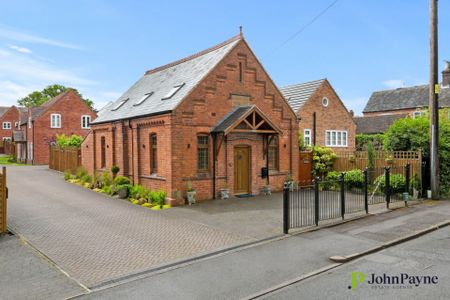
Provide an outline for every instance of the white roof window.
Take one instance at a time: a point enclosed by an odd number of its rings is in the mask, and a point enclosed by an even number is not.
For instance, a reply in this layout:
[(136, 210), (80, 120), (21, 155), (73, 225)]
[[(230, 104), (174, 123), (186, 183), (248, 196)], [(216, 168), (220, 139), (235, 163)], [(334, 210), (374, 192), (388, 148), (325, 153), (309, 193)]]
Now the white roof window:
[(166, 100), (172, 98), (184, 85), (184, 83), (183, 83), (179, 85), (176, 85), (170, 90), (168, 94), (162, 98), (162, 100)]
[(110, 110), (114, 111), (117, 110), (126, 103), (129, 99), (129, 98), (122, 100), (115, 106)]
[(152, 96), (154, 92), (149, 92), (151, 93), (147, 93), (135, 103), (132, 105), (136, 106), (140, 105), (144, 102), (150, 97)]

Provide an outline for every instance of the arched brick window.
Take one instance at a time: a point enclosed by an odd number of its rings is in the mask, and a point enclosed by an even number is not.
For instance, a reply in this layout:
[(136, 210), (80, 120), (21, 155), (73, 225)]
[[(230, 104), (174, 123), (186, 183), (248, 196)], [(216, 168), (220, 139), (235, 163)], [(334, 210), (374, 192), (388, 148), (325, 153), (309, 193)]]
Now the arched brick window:
[(157, 150), (157, 135), (155, 134), (151, 134), (150, 137), (150, 173), (152, 174), (156, 174), (158, 169)]
[(197, 137), (197, 152), (198, 160), (197, 158), (198, 166), (198, 171), (203, 172), (205, 172), (209, 170), (209, 135), (205, 134), (199, 134)]
[(270, 141), (268, 151), (268, 157), (269, 169), (278, 170), (279, 168), (279, 141), (278, 136), (273, 136)]

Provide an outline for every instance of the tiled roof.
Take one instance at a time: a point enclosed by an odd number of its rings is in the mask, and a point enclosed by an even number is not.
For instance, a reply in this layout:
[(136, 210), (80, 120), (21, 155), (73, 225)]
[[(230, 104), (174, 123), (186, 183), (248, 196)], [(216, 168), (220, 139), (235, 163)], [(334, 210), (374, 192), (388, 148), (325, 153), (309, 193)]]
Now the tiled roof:
[[(173, 110), (190, 92), (231, 50), (241, 40), (241, 36), (239, 35), (233, 38), (211, 48), (172, 63), (150, 70), (120, 97), (115, 102), (99, 111), (98, 116), (92, 123), (98, 123), (166, 112)], [(138, 104), (146, 94), (151, 94), (142, 103)], [(170, 96), (171, 91), (175, 91), (175, 93)]]
[(370, 116), (362, 117), (355, 117), (354, 120), (356, 124), (356, 134), (369, 134), (382, 133), (386, 132), (389, 127), (397, 120), (409, 116), (406, 114), (393, 114), (391, 115)]
[(301, 107), (314, 93), (323, 83), (326, 79), (322, 79), (303, 83), (289, 85), (279, 88), (284, 97), (288, 102), (296, 114)]
[[(429, 85), (421, 85), (418, 86), (381, 91), (374, 92), (369, 99), (363, 111), (364, 112), (376, 112), (423, 107), (428, 107), (428, 101)], [(450, 88), (440, 88), (439, 101), (441, 107), (450, 107)]]
[(232, 125), (250, 110), (254, 107), (252, 105), (250, 106), (238, 106), (233, 109), (226, 115), (225, 115), (223, 119), (219, 121), (215, 127), (213, 128), (211, 132), (224, 132), (228, 127)]
[(9, 106), (0, 106), (0, 117), (11, 107)]
[[(31, 113), (31, 119), (32, 121), (36, 119), (50, 107), (59, 100), (73, 90), (68, 90), (52, 98), (46, 102), (39, 106), (30, 107), (29, 109)], [(28, 122), (28, 113), (25, 113), (27, 114), (21, 112), (21, 125), (29, 123)], [(22, 116), (24, 117), (22, 120)]]

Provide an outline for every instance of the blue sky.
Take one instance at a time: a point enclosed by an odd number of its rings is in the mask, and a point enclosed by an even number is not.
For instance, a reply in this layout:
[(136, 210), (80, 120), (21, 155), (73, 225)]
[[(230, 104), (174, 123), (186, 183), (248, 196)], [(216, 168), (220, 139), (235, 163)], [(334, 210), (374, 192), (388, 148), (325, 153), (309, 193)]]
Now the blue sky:
[[(148, 70), (212, 46), (237, 34), (239, 25), (243, 25), (245, 37), (274, 81), (279, 85), (328, 78), (348, 108), (360, 113), (372, 91), (427, 83), (428, 79), (429, 47), (429, 0), (340, 0), (318, 19), (292, 40), (284, 42), (334, 1), (333, 0), (299, 1), (113, 1), (100, 0), (82, 1), (15, 1), (0, 2), (0, 105), (9, 105), (30, 92), (56, 82), (77, 88), (84, 95), (94, 100), (98, 108), (119, 96)], [(450, 59), (450, 1), (439, 1), (439, 64), (442, 71), (444, 59)]]

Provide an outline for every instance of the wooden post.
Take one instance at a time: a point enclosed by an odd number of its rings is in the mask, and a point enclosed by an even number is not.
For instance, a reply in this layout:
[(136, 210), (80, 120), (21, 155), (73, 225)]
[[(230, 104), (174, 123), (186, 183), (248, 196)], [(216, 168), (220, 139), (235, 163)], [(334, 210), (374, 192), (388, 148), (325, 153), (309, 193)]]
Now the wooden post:
[(2, 172), (0, 175), (0, 201), (1, 201), (0, 206), (1, 212), (0, 210), (1, 215), (0, 232), (1, 233), (6, 233), (7, 231), (7, 197), (6, 176), (6, 167), (2, 167)]

